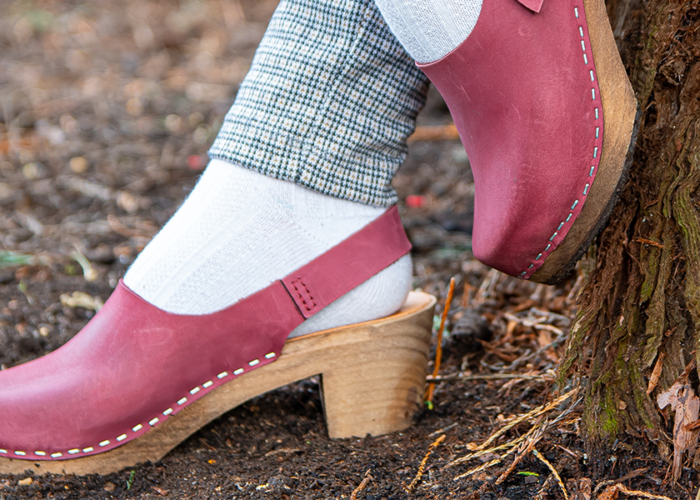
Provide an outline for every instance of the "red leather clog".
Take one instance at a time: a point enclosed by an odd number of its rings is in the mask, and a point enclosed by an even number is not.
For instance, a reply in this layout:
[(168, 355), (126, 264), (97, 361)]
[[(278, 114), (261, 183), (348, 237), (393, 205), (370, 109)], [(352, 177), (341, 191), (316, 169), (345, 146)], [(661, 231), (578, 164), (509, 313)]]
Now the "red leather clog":
[(557, 282), (568, 274), (607, 219), (622, 186), (635, 133), (636, 101), (613, 38), (603, 0), (485, 0), (475, 29), (458, 48), (437, 62), (419, 65), (445, 98), (469, 157), (475, 181), (474, 255), (481, 261), (508, 274), (547, 283)]
[(426, 294), (412, 294), (403, 310), (392, 317), (317, 333), (286, 341), (292, 329), (408, 252), (410, 248), (395, 206), (374, 222), (292, 274), (220, 312), (203, 316), (175, 315), (151, 306), (121, 283), (110, 298), (88, 325), (64, 346), (40, 359), (0, 372), (0, 473), (17, 473), (29, 468), (39, 472), (107, 473), (146, 460), (157, 460), (200, 427), (251, 397), (314, 374), (322, 374), (325, 409), (331, 437), (386, 433), (407, 427), (420, 400), (425, 379), (434, 299)]

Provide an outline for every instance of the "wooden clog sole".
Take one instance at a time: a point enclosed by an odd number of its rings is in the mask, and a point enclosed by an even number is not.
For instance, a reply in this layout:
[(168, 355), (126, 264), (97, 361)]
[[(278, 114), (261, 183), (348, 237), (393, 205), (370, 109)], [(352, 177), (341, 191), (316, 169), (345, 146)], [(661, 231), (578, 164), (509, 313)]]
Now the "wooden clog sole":
[(105, 453), (81, 458), (50, 461), (34, 461), (0, 458), (0, 474), (19, 474), (29, 469), (38, 474), (48, 473), (69, 474), (107, 474), (144, 461), (156, 462), (192, 434), (223, 414), (254, 397), (293, 382), (321, 374), (321, 389), (329, 437), (334, 438), (383, 434), (404, 429), (410, 426), (413, 415), (420, 407), (424, 391), (435, 298), (425, 293), (411, 292), (401, 311), (387, 318), (319, 332), (287, 341), (279, 358), (275, 362), (257, 369), (218, 388), (155, 427), (141, 437)]
[(584, 207), (564, 240), (530, 279), (539, 283), (555, 284), (567, 277), (587, 250), (593, 240), (604, 227), (624, 187), (632, 160), (640, 116), (635, 96), (619, 54), (614, 38), (603, 0), (583, 0), (598, 80), (603, 110), (604, 124), (603, 146), (597, 174)]

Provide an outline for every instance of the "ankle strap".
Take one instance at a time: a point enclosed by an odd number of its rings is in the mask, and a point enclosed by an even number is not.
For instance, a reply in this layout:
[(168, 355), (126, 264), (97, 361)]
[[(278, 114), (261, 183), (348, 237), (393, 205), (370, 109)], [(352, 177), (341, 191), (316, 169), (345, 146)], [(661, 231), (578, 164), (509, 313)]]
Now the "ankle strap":
[(412, 248), (402, 226), (397, 207), (393, 206), (377, 219), (309, 263), (286, 277), (281, 281), (303, 316), (307, 319), (401, 258)]

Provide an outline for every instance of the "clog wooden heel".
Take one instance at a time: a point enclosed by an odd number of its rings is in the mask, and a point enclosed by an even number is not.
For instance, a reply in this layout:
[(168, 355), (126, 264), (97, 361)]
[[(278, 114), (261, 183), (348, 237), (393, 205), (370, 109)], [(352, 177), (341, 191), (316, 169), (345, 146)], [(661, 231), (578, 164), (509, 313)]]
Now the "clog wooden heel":
[(207, 423), (251, 398), (294, 381), (320, 374), (330, 437), (386, 433), (407, 427), (423, 391), (434, 300), (429, 294), (412, 293), (401, 311), (383, 319), (337, 328), (287, 340), (298, 326), (404, 256), (411, 249), (395, 206), (367, 226), (297, 270), (223, 310), (208, 315), (183, 315), (171, 313), (152, 305), (120, 282), (103, 307), (75, 337), (50, 355), (0, 372), (0, 473), (18, 473), (29, 468), (37, 472), (107, 473), (148, 460), (157, 460)]
[(93, 474), (107, 474), (141, 462), (160, 460), (171, 450), (198, 430), (228, 411), (254, 397), (293, 382), (321, 374), (324, 407), (329, 435), (333, 438), (382, 434), (405, 429), (411, 424), (411, 418), (420, 405), (425, 383), (435, 297), (424, 293), (412, 292), (400, 312), (384, 319), (328, 330), (289, 340), (276, 361), (220, 386), (139, 438), (104, 453), (67, 460), (31, 462), (0, 457), (0, 473), (21, 473), (30, 468), (34, 473)]

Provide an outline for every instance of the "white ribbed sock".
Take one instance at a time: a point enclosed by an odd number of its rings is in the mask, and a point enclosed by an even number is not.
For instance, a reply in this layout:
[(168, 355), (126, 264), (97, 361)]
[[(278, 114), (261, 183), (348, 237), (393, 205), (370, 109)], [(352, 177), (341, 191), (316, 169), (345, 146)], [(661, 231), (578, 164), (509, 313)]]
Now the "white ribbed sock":
[[(126, 285), (150, 303), (168, 312), (182, 314), (208, 314), (222, 309), (260, 290), (309, 262), (383, 214), (386, 210), (331, 197), (218, 160), (213, 160), (186, 201), (137, 258), (124, 277)], [(324, 309), (298, 327), (291, 337), (338, 326), (380, 318), (393, 313), (401, 307), (411, 286), (411, 257), (404, 257)]]
[(435, 61), (443, 57), (459, 46), (469, 35), (476, 25), (482, 6), (482, 0), (375, 0), (377, 5), (389, 27), (409, 54), (419, 63), (427, 63)]

